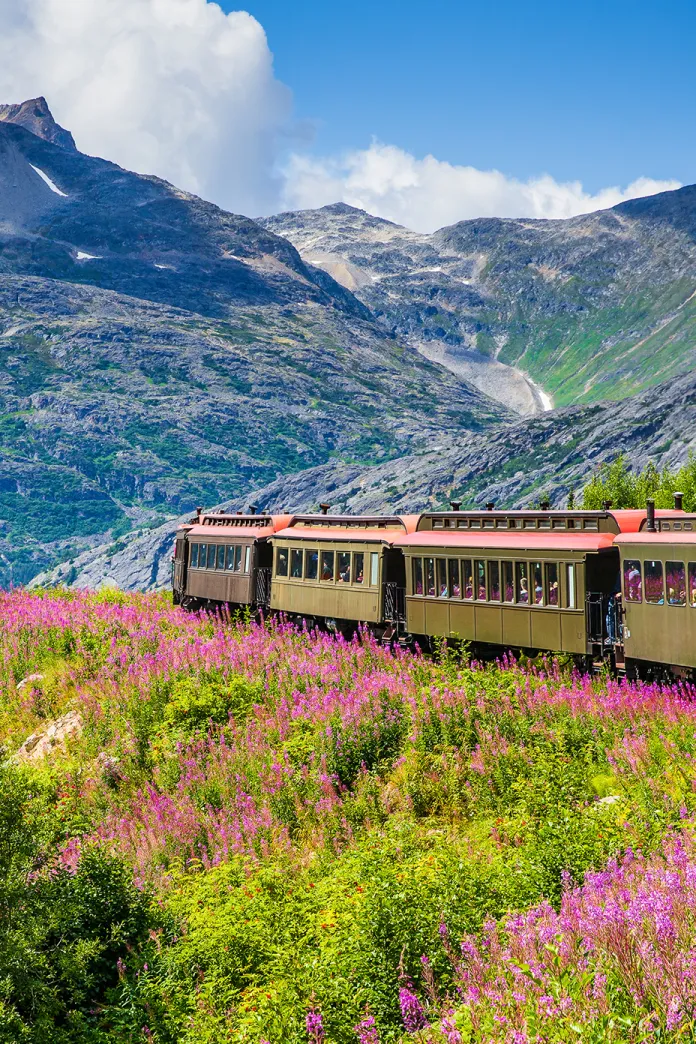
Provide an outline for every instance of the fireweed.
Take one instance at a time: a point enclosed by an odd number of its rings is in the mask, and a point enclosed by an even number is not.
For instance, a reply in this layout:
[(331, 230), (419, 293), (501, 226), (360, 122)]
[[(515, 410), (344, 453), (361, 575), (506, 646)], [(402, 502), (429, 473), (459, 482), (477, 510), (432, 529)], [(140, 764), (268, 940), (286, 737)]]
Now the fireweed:
[(549, 660), (521, 668), (511, 660), (484, 667), (445, 653), (439, 662), (379, 647), (366, 633), (349, 642), (275, 621), (257, 625), (206, 615), (185, 615), (161, 597), (17, 592), (0, 597), (0, 738), (11, 753), (31, 731), (72, 708), (85, 722), (38, 772), (51, 775), (62, 834), (55, 863), (74, 871), (84, 852), (98, 846), (129, 864), (140, 887), (151, 889), (182, 926), (117, 975), (126, 1011), (158, 1041), (223, 1039), (298, 1043), (321, 1032), (326, 1041), (396, 1040), (404, 1033), (451, 1041), (571, 1040), (574, 1026), (605, 1026), (600, 1040), (684, 1039), (694, 1008), (695, 863), (690, 827), (696, 806), (696, 701), (690, 688), (582, 677)]

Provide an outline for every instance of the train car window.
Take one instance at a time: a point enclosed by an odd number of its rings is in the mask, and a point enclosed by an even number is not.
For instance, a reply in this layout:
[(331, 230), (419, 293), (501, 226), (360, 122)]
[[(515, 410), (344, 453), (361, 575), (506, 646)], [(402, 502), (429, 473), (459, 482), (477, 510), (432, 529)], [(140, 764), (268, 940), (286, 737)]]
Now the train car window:
[(290, 556), (290, 574), (291, 578), (300, 579), (302, 578), (303, 568), (303, 552), (299, 549), (291, 549)]
[(236, 545), (235, 548), (234, 564), (234, 568), (236, 572), (240, 572), (242, 568), (242, 549), (241, 545)]
[(690, 562), (688, 565), (689, 599), (689, 604), (696, 609), (696, 563)]
[(558, 568), (557, 563), (545, 563), (545, 589), (546, 605), (558, 607), (559, 601)]
[(541, 563), (537, 562), (532, 564), (532, 569), (534, 585), (534, 604), (539, 605), (543, 604), (542, 568)]
[(251, 547), (247, 545), (245, 549), (244, 566), (244, 572), (248, 574), (250, 571), (250, 559)]
[(469, 524), (468, 519), (459, 519), (458, 522), (458, 528), (468, 528)]
[(280, 547), (277, 551), (276, 560), (276, 575), (282, 577), (287, 577), (288, 573), (288, 550)]
[(339, 583), (351, 583), (351, 557), (350, 552), (339, 552), (337, 556), (337, 579)]
[(424, 560), (425, 564), (426, 594), (429, 596), (435, 596), (435, 575), (434, 558), (427, 558)]
[(353, 555), (353, 582), (361, 585), (364, 581), (364, 553), (359, 553), (355, 552)]
[(370, 582), (371, 586), (377, 586), (379, 579), (379, 554), (376, 552), (370, 552)]
[(476, 591), (476, 597), (480, 600), (486, 600), (486, 577), (485, 562), (478, 559), (475, 563)]
[(208, 544), (207, 563), (207, 569), (215, 569), (215, 566), (217, 554), (217, 546), (212, 544)]
[(234, 567), (234, 545), (228, 545), (226, 552), (226, 566), (227, 570), (232, 570)]
[(216, 568), (224, 571), (225, 565), (225, 545), (219, 545), (217, 549), (217, 557)]
[(667, 593), (667, 600), (669, 605), (682, 606), (686, 604), (686, 580), (685, 567), (684, 563), (675, 561), (667, 561), (665, 564), (665, 569)]
[(624, 596), (627, 601), (638, 602), (642, 602), (642, 569), (641, 562), (637, 560), (625, 560), (623, 568), (624, 580)]
[(205, 544), (200, 544), (199, 549), (198, 568), (206, 568), (207, 545)]
[(198, 565), (198, 560), (199, 544), (192, 544), (190, 548), (190, 566), (195, 569)]
[(547, 518), (538, 520), (538, 529), (551, 529), (551, 520)]
[(508, 603), (514, 602), (514, 592), (513, 563), (510, 561), (502, 561), (502, 586), (503, 600)]
[(575, 564), (567, 563), (566, 568), (567, 589), (566, 596), (566, 605), (568, 609), (576, 609), (576, 595), (575, 572)]
[(525, 519), (523, 524), (525, 529), (536, 529), (536, 519)]
[(645, 598), (646, 602), (654, 604), (664, 604), (664, 593), (663, 570), (662, 563), (658, 561), (649, 560), (644, 562), (645, 590)]
[(416, 595), (423, 595), (423, 560), (420, 558), (413, 558), (413, 593)]
[(318, 576), (318, 550), (314, 549), (309, 549), (305, 551), (305, 579), (312, 580), (317, 580)]
[(458, 559), (448, 559), (448, 578), (450, 593), (450, 597), (457, 598), (461, 598), (460, 572)]
[(437, 578), (437, 593), (439, 597), (449, 597), (449, 588), (447, 576), (447, 566), (446, 559), (437, 558), (436, 562)]
[(489, 600), (499, 602), (500, 600), (500, 564), (496, 561), (489, 561), (488, 566)]
[(526, 562), (515, 562), (516, 584), (516, 602), (528, 605), (529, 601), (528, 574), (528, 566)]
[(321, 556), (321, 581), (333, 581), (334, 577), (334, 551), (322, 551)]
[(462, 560), (461, 566), (462, 576), (462, 581), (464, 593), (464, 598), (472, 600), (474, 591), (472, 565), (471, 560)]

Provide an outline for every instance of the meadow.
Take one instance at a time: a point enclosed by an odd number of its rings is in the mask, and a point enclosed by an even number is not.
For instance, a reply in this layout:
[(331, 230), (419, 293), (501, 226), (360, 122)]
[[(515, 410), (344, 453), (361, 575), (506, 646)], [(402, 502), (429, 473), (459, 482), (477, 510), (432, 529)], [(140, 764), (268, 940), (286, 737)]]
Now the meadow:
[(184, 615), (163, 596), (17, 591), (0, 595), (0, 1042), (71, 1044), (125, 1042), (279, 1044), (423, 1044), (687, 1041), (696, 1038), (696, 694), (691, 688), (583, 677), (559, 660), (477, 664), (462, 650), (443, 648), (435, 659), (381, 649), (366, 635), (349, 642), (287, 625)]

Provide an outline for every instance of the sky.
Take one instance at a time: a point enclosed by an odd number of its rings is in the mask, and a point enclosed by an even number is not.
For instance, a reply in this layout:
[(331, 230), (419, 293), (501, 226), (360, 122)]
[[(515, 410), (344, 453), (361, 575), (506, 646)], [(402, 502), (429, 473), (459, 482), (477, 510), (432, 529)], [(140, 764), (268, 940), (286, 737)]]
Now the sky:
[(695, 0), (602, 0), (456, 2), (452, 0), (253, 0), (242, 6), (223, 0), (0, 0), (0, 102), (45, 95), (57, 119), (73, 132), (80, 148), (144, 173), (156, 173), (229, 209), (253, 216), (342, 200), (424, 232), (471, 216), (566, 217), (696, 180), (696, 76), (693, 59), (696, 30)]

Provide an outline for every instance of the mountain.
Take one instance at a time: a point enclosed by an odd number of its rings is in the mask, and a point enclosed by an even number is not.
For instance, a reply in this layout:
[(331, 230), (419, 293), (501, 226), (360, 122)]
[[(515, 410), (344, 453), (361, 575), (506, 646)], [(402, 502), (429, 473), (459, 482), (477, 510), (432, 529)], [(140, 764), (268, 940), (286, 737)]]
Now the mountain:
[(133, 528), (153, 526), (197, 503), (212, 503), (270, 483), (282, 475), (333, 461), (364, 465), (425, 450), (445, 438), (462, 440), (510, 417), (505, 410), (392, 337), (353, 294), (324, 271), (305, 262), (292, 244), (248, 218), (228, 213), (157, 178), (138, 175), (54, 141), (57, 131), (50, 115), (37, 115), (33, 102), (4, 111), (0, 126), (0, 583), (23, 582), (44, 569), (106, 541), (112, 544)]
[[(314, 511), (322, 501), (331, 504), (333, 511), (350, 513), (413, 512), (447, 505), (450, 499), (460, 500), (464, 507), (481, 507), (489, 500), (506, 507), (528, 507), (548, 496), (553, 506), (565, 507), (571, 490), (579, 494), (594, 468), (622, 453), (638, 468), (651, 460), (659, 466), (685, 464), (690, 451), (696, 452), (696, 375), (688, 374), (621, 402), (571, 407), (477, 434), (460, 444), (456, 439), (431, 448), (428, 452), (409, 455), (366, 468), (358, 464), (324, 464), (277, 480), (252, 494), (260, 510)], [(164, 588), (169, 584), (173, 536), (179, 522), (192, 517), (190, 512), (151, 530), (130, 535), (128, 539), (90, 550), (37, 579), (41, 583), (71, 582), (76, 586), (94, 587), (105, 581), (129, 589)], [(249, 498), (236, 498), (219, 504), (223, 510), (245, 509)]]
[(612, 209), (565, 220), (485, 219), (463, 221), (429, 235), (418, 234), (343, 204), (279, 215), (263, 222), (267, 228), (290, 239), (307, 261), (322, 266), (366, 304), (386, 329), (521, 413), (538, 412), (539, 392), (524, 381), (526, 375), (542, 386), (557, 406), (623, 398), (694, 368), (696, 340), (696, 185), (620, 204)]
[(72, 134), (57, 124), (52, 115), (44, 97), (38, 97), (19, 104), (0, 104), (0, 122), (7, 122), (23, 127), (34, 135), (75, 153), (77, 149)]

